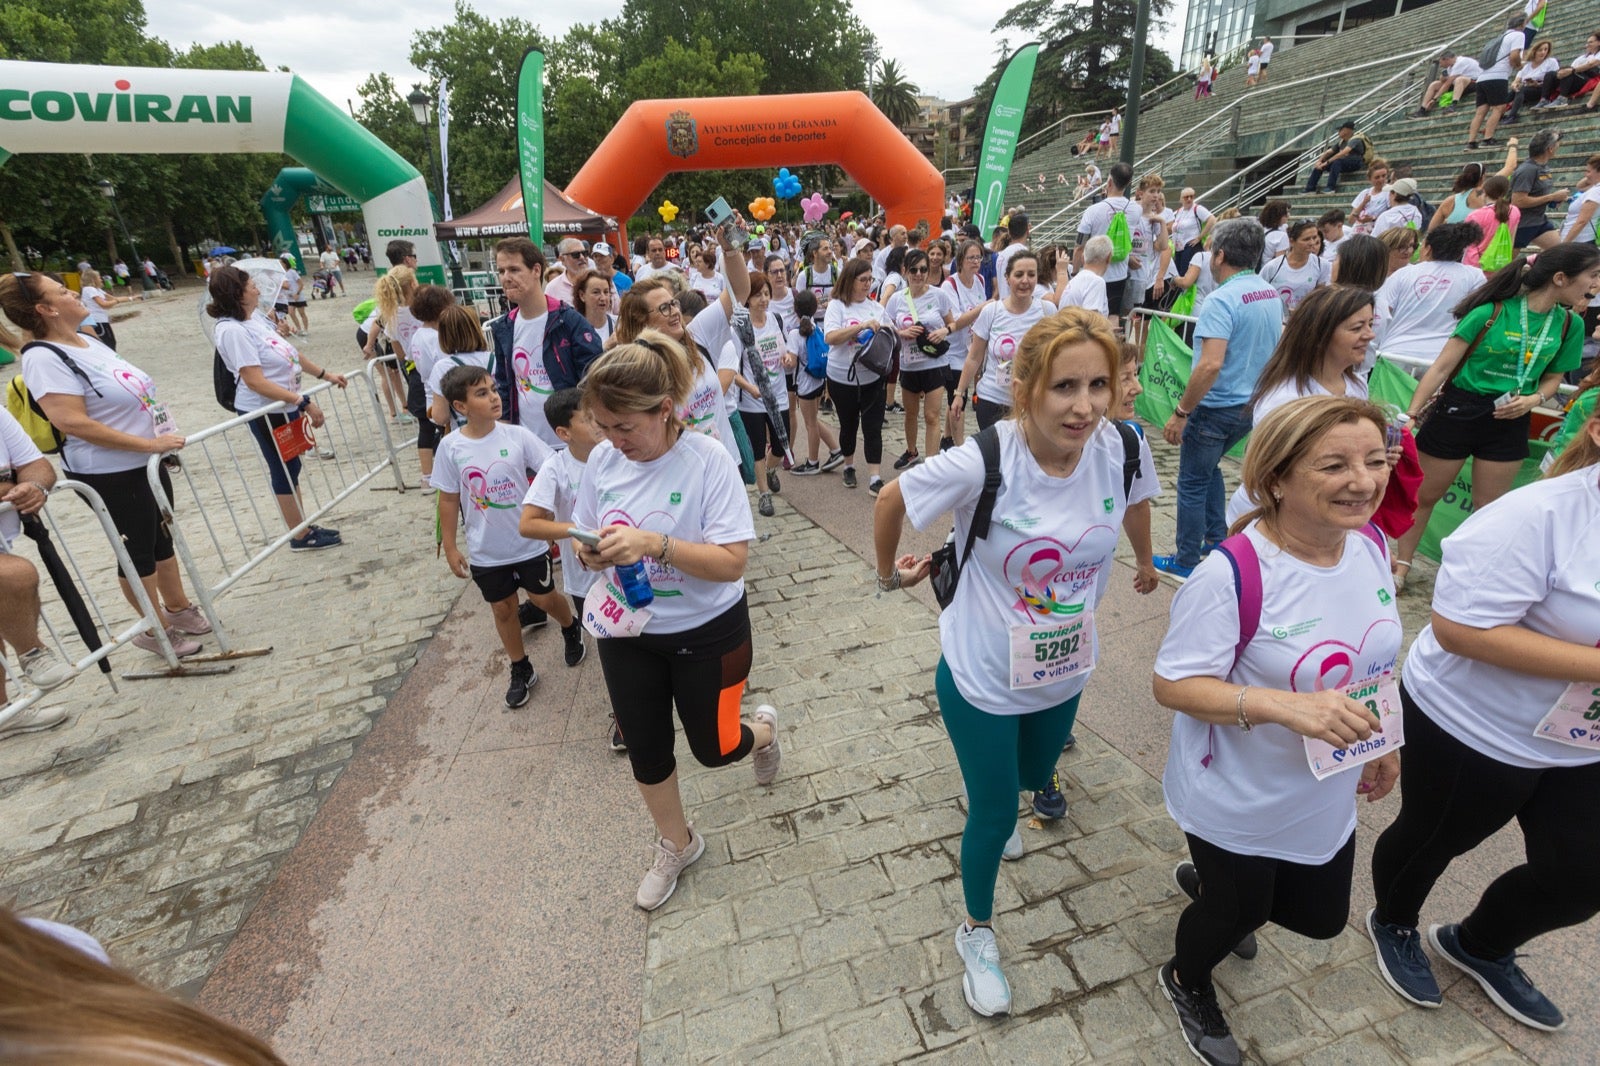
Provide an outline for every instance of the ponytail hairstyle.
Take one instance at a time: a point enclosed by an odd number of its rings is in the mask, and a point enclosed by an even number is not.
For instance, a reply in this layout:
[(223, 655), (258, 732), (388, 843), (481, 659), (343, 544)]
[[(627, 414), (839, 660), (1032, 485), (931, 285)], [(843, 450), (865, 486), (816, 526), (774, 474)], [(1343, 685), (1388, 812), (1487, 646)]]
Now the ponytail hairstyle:
[[(38, 279), (44, 277), (60, 281), (56, 274), (6, 273), (0, 275), (0, 309), (11, 323), (30, 337), (39, 337), (45, 334), (46, 328), (43, 318), (38, 312), (37, 305), (42, 298)], [(12, 350), (19, 350), (25, 340), (0, 323), (0, 344)]]
[(1484, 181), (1481, 191), (1487, 199), (1493, 201), (1496, 222), (1509, 224), (1511, 203), (1511, 181), (1503, 175), (1496, 174)]
[[(1594, 442), (1594, 428), (1600, 416), (1600, 409), (1589, 416), (1548, 471), (1547, 477), (1556, 477), (1600, 463), (1600, 446)], [(1579, 386), (1584, 389), (1595, 387), (1597, 375), (1594, 371)]]
[(1465, 165), (1456, 177), (1452, 187), (1452, 194), (1463, 194), (1477, 188), (1483, 180), (1483, 168), (1482, 164), (1474, 162)]
[(1502, 303), (1524, 293), (1540, 289), (1550, 284), (1558, 273), (1574, 278), (1600, 264), (1600, 248), (1591, 242), (1565, 242), (1531, 255), (1519, 255), (1509, 264), (1488, 277), (1484, 284), (1467, 296), (1452, 312), (1459, 319), (1477, 307), (1493, 303)]
[(374, 293), (381, 323), (392, 338), (395, 331), (396, 316), (400, 307), (408, 305), (410, 297), (417, 284), (415, 271), (409, 267), (402, 265), (392, 267), (377, 280)]
[(817, 310), (817, 300), (815, 292), (809, 288), (799, 287), (794, 289), (794, 312), (798, 320), (797, 327), (802, 338), (809, 338), (815, 328), (815, 317)]
[(665, 404), (668, 422), (681, 433), (686, 427), (677, 413), (685, 404), (696, 379), (696, 373), (682, 346), (661, 331), (646, 328), (633, 341), (612, 347), (592, 364), (581, 386), (585, 411), (599, 406), (616, 413), (641, 413), (657, 411)]

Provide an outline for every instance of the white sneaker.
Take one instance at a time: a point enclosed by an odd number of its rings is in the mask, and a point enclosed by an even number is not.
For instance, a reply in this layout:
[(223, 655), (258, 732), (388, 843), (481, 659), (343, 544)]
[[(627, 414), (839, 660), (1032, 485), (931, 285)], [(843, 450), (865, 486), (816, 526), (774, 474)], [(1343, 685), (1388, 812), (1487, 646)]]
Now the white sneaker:
[(1019, 828), (1016, 827), (1004, 846), (1001, 859), (1008, 861), (1015, 861), (1024, 856), (1024, 847)]
[(983, 926), (970, 928), (964, 923), (956, 930), (955, 939), (958, 954), (964, 962), (963, 990), (967, 1003), (977, 1013), (986, 1017), (1009, 1013), (1011, 1005), (1011, 994), (1007, 980), (1000, 969), (998, 948), (993, 929)]
[(781, 747), (778, 735), (776, 709), (769, 705), (760, 705), (753, 716), (756, 721), (768, 724), (772, 730), (772, 740), (768, 745), (754, 749), (752, 760), (757, 783), (763, 785), (770, 784), (776, 777), (781, 761)]
[(60, 658), (54, 651), (42, 646), (21, 654), (19, 658), (22, 672), (28, 682), (43, 691), (48, 692), (70, 680), (75, 676), (71, 665)]
[(652, 911), (666, 902), (675, 890), (680, 873), (702, 855), (705, 849), (705, 840), (690, 826), (691, 840), (682, 852), (677, 851), (666, 839), (659, 840), (655, 846), (656, 852), (654, 863), (643, 879), (636, 895), (636, 903), (641, 909)]
[(47, 730), (58, 726), (67, 720), (68, 715), (66, 709), (59, 707), (46, 708), (35, 705), (24, 710), (0, 726), (0, 739), (23, 733)]

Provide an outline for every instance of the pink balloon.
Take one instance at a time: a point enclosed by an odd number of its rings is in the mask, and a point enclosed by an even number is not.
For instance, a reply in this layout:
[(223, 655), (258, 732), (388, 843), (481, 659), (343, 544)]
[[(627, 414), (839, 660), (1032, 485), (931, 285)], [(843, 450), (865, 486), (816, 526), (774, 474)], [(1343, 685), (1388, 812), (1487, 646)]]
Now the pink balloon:
[(808, 223), (814, 223), (822, 219), (829, 212), (829, 206), (821, 193), (817, 192), (810, 197), (802, 200), (803, 218)]

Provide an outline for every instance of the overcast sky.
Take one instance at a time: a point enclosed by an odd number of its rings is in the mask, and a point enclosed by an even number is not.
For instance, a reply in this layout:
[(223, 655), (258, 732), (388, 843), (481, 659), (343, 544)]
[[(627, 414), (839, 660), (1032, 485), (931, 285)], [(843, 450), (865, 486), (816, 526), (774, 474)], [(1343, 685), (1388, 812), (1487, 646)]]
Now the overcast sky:
[[(408, 62), (412, 32), (444, 24), (454, 11), (448, 0), (341, 0), (337, 3), (282, 4), (223, 6), (212, 0), (154, 0), (146, 5), (149, 32), (180, 49), (190, 44), (240, 40), (254, 47), (268, 67), (288, 66), (339, 105), (355, 98), (357, 86), (374, 70), (388, 71), (403, 90), (422, 77)], [(893, 58), (922, 91), (953, 101), (967, 98), (996, 61), (999, 39), (988, 30), (1005, 5), (974, 4), (969, 0), (874, 0), (857, 8), (857, 14), (878, 37), (885, 58)], [(562, 36), (574, 21), (594, 22), (619, 14), (622, 0), (599, 0), (589, 5), (570, 7), (581, 17), (569, 18), (563, 13), (544, 13), (533, 20), (548, 37)], [(530, 5), (512, 0), (475, 0), (473, 7), (487, 18), (530, 17)], [(1166, 30), (1151, 42), (1170, 54), (1176, 52), (1186, 0), (1179, 0)]]

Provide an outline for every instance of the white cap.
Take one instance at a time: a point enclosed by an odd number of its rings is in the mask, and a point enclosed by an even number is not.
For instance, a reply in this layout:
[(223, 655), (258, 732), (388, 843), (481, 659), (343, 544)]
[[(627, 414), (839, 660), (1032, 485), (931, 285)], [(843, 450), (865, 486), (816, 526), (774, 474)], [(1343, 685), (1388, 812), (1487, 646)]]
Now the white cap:
[(608, 243), (602, 241), (594, 245), (591, 250), (591, 253), (596, 256), (613, 256), (613, 250)]

